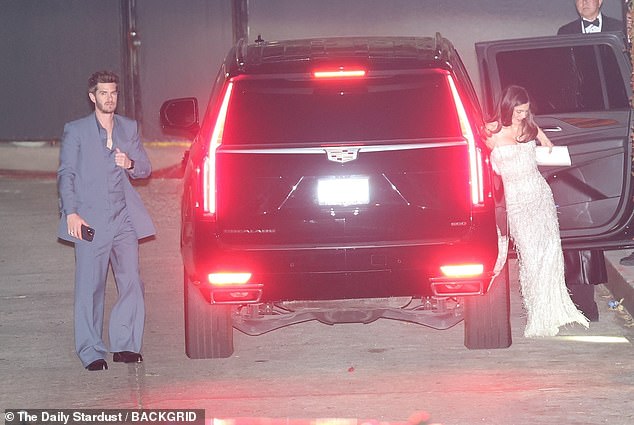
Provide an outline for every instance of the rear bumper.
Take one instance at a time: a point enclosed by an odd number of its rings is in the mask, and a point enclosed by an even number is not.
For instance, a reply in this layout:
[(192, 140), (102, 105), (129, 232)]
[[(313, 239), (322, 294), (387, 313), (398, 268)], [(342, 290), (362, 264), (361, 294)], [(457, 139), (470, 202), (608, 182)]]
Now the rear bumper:
[[(345, 247), (278, 249), (228, 249), (207, 243), (193, 254), (194, 262), (186, 263), (186, 270), (191, 279), (207, 286), (207, 274), (214, 272), (247, 272), (253, 274), (247, 286), (223, 287), (219, 290), (226, 294), (234, 289), (237, 293), (245, 289), (252, 291), (243, 301), (236, 297), (211, 297), (217, 302), (241, 303), (246, 302), (273, 302), (295, 300), (332, 300), (364, 298), (447, 296), (483, 294), (488, 289), (497, 255), (497, 239), (481, 237), (475, 242), (464, 242), (446, 245), (412, 245), (372, 247)], [(440, 269), (442, 265), (473, 263), (483, 264), (483, 273), (477, 276), (450, 278), (443, 275)]]

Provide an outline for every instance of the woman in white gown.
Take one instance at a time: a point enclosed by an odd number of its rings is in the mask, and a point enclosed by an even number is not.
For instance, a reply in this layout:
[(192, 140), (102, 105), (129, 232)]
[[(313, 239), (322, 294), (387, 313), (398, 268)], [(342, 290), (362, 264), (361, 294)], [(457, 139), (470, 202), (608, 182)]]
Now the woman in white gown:
[(559, 327), (576, 322), (588, 328), (589, 322), (573, 303), (567, 290), (564, 278), (564, 264), (556, 209), (552, 193), (547, 183), (538, 170), (535, 157), (536, 140), (543, 146), (553, 147), (552, 143), (535, 123), (530, 108), (530, 100), (525, 88), (510, 85), (504, 92), (497, 106), (496, 115), (486, 128), (490, 133), (487, 145), (491, 151), (491, 160), (496, 171), (501, 175), (504, 187), (510, 232), (519, 260), (519, 278), (524, 305), (527, 315), (527, 324), (524, 333), (525, 337), (554, 336), (559, 332)]

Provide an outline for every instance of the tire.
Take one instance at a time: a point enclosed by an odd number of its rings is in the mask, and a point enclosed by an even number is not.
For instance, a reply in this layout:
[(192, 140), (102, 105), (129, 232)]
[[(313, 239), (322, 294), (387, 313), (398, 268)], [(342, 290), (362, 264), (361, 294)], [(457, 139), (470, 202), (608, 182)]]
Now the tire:
[(512, 342), (510, 319), (509, 266), (507, 262), (495, 279), (487, 295), (465, 297), (464, 326), (464, 346), (469, 349), (492, 349), (507, 348), (511, 346)]
[(185, 272), (184, 283), (185, 340), (186, 355), (192, 359), (201, 359), (224, 358), (230, 357), (233, 353), (233, 329), (231, 316), (232, 310), (232, 305), (214, 305), (205, 300), (203, 294), (190, 280)]

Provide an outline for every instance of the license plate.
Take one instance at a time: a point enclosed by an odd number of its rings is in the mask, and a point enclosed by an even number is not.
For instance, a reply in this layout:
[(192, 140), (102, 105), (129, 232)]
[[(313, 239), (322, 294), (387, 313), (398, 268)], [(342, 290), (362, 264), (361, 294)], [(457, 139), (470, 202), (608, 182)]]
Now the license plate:
[(318, 179), (317, 192), (318, 204), (324, 206), (341, 206), (364, 205), (369, 204), (369, 181), (368, 177), (333, 177), (331, 178), (322, 178)]

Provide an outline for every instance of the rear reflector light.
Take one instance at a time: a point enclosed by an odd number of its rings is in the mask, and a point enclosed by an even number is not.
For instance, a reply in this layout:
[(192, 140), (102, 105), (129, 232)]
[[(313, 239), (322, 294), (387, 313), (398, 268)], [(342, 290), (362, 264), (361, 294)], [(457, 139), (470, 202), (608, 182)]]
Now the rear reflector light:
[(216, 210), (216, 151), (221, 144), (222, 140), (227, 111), (233, 87), (233, 82), (229, 82), (226, 89), (223, 99), (210, 140), (208, 155), (204, 162), (203, 177), (203, 207), (205, 213), (215, 214)]
[(454, 264), (444, 265), (440, 267), (443, 276), (439, 277), (434, 277), (430, 279), (433, 293), (438, 296), (457, 296), (478, 295), (484, 293), (484, 281), (489, 279), (484, 275), (484, 264), (469, 263), (467, 264)]
[(219, 272), (208, 274), (208, 281), (211, 285), (211, 299), (212, 303), (225, 304), (248, 303), (256, 303), (260, 300), (263, 290), (263, 283), (249, 283), (253, 274), (246, 272)]
[(247, 283), (251, 279), (252, 273), (210, 273), (208, 276), (208, 282), (213, 285), (242, 285)]
[(480, 149), (476, 146), (475, 137), (471, 128), (467, 113), (454, 81), (450, 74), (448, 80), (457, 110), (462, 133), (468, 144), (468, 150), (470, 170), (471, 198), (473, 205), (482, 205), (484, 202), (484, 184), (483, 179), (482, 156)]
[(440, 269), (444, 276), (454, 278), (458, 278), (473, 277), (481, 275), (484, 271), (484, 266), (481, 264), (465, 264), (461, 265), (449, 265), (441, 266)]
[(340, 68), (336, 70), (327, 70), (315, 71), (313, 74), (314, 77), (319, 79), (336, 78), (360, 78), (366, 76), (366, 71), (358, 69), (356, 70), (347, 70)]

